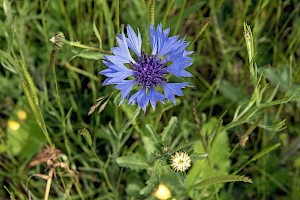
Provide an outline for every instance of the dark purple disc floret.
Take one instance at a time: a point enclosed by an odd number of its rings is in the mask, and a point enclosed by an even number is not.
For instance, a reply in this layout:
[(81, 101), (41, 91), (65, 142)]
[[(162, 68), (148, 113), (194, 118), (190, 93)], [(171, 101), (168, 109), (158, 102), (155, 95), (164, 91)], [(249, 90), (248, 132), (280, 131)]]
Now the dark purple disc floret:
[(166, 63), (161, 63), (161, 60), (157, 60), (153, 55), (148, 55), (145, 53), (143, 51), (141, 57), (138, 58), (138, 62), (136, 63), (131, 63), (132, 66), (134, 70), (134, 76), (137, 82), (138, 82), (138, 86), (148, 86), (146, 87), (153, 86), (158, 87), (159, 82), (164, 81), (167, 79), (163, 77), (167, 74), (166, 67), (167, 67)]

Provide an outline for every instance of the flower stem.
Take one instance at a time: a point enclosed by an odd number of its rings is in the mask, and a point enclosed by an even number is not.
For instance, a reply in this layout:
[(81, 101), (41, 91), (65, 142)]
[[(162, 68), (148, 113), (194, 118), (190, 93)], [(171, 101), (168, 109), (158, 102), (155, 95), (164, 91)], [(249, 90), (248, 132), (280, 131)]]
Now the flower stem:
[(112, 54), (112, 52), (107, 50), (105, 50), (98, 48), (93, 47), (81, 44), (82, 43), (78, 42), (69, 41), (65, 39), (60, 39), (61, 42), (67, 45), (80, 48), (89, 50), (94, 51), (98, 51), (105, 54)]
[(128, 128), (133, 122), (138, 115), (139, 115), (141, 108), (139, 107), (138, 106), (134, 113), (132, 117), (124, 126), (120, 131), (119, 134), (122, 135)]
[(54, 172), (54, 168), (51, 168), (48, 175), (47, 183), (45, 191), (44, 200), (48, 200), (51, 186), (53, 176)]

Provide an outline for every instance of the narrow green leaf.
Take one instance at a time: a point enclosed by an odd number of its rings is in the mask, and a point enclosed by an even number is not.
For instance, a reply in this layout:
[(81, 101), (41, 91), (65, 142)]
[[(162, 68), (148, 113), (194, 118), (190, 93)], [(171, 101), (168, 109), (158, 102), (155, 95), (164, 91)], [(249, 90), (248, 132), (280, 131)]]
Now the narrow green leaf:
[(155, 145), (158, 144), (162, 143), (160, 138), (152, 126), (153, 125), (147, 124), (146, 123), (146, 127), (151, 136), (153, 140)]
[(271, 102), (274, 98), (280, 85), (280, 83), (277, 84), (277, 85), (270, 96), (269, 97), (266, 102), (267, 103)]
[(130, 120), (125, 124), (121, 130), (120, 129), (119, 135), (121, 135), (127, 130), (130, 125), (134, 123), (136, 118), (139, 114), (141, 109), (140, 107), (137, 107)]
[(285, 124), (286, 119), (283, 120), (277, 123), (272, 123), (274, 124), (268, 125), (260, 124), (259, 127), (269, 131), (272, 132), (278, 132), (284, 130), (287, 126)]
[(276, 144), (272, 146), (268, 147), (257, 154), (251, 159), (252, 162), (255, 161), (260, 158), (274, 150), (280, 146), (282, 145), (279, 143)]
[(201, 23), (196, 33), (196, 38), (199, 38), (206, 29), (210, 23), (211, 22), (211, 18), (209, 17), (205, 19), (205, 21)]
[(177, 121), (178, 123), (177, 117), (173, 116), (170, 120), (167, 126), (167, 127), (164, 128), (162, 135), (162, 140), (163, 144), (164, 144), (171, 140), (171, 136), (173, 135), (171, 135), (174, 131), (174, 130), (177, 126)]
[(208, 156), (208, 154), (207, 153), (203, 153), (199, 154), (201, 153), (195, 153), (195, 152), (191, 154), (191, 158), (193, 161), (206, 159)]
[(0, 57), (1, 65), (5, 68), (13, 73), (17, 73), (17, 70), (14, 68), (18, 65), (17, 64), (14, 60), (8, 53), (1, 50), (0, 51)]
[(159, 179), (158, 172), (156, 171), (152, 171), (150, 179), (147, 181), (147, 185), (143, 188), (140, 191), (140, 195), (147, 195), (153, 191), (156, 187), (158, 183)]
[(102, 41), (101, 36), (96, 26), (95, 21), (93, 24), (93, 30), (99, 42), (99, 48), (102, 49)]
[[(112, 13), (110, 10), (108, 3), (106, 0), (102, 0), (100, 1), (102, 9), (105, 22), (107, 30), (107, 35), (112, 36), (110, 35), (115, 35), (115, 32), (113, 28)], [(109, 46), (113, 46), (114, 42), (114, 37), (109, 37), (108, 41), (109, 45)]]
[(147, 162), (145, 161), (144, 161), (143, 157), (137, 154), (131, 154), (131, 155), (119, 157), (116, 161), (119, 166), (129, 168), (133, 170), (139, 171), (140, 170), (147, 169), (149, 166)]
[(260, 158), (269, 153), (277, 148), (282, 144), (278, 143), (270, 147), (268, 147), (263, 150), (254, 156), (249, 160), (242, 166), (233, 173), (233, 174), (237, 174), (240, 171), (246, 166), (250, 164), (251, 162), (255, 161)]
[(100, 52), (87, 51), (83, 51), (79, 53), (72, 58), (79, 57), (92, 60), (101, 60), (103, 58), (103, 54)]
[(209, 186), (209, 185), (222, 183), (231, 182), (239, 182), (252, 183), (252, 180), (248, 177), (244, 176), (232, 175), (227, 175), (223, 176), (215, 177), (204, 180), (199, 183), (195, 184), (194, 188), (200, 188), (205, 186)]
[(192, 43), (190, 44), (194, 44), (197, 40), (203, 33), (207, 28), (211, 21), (211, 18), (209, 17), (205, 19), (200, 25), (197, 31), (196, 32), (195, 37)]
[(222, 127), (223, 122), (222, 118), (219, 118), (216, 124), (216, 125), (213, 137), (211, 142), (210, 145), (211, 147), (213, 145), (216, 138), (220, 132)]

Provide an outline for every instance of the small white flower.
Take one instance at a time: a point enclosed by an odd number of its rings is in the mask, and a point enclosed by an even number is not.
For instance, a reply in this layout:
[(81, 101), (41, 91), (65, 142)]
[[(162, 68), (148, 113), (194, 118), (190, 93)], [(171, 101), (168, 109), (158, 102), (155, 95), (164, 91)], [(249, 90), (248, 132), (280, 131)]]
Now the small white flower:
[(172, 155), (170, 160), (171, 162), (171, 166), (174, 171), (179, 172), (177, 171), (184, 172), (191, 167), (191, 159), (189, 155), (185, 152), (179, 151), (181, 152), (176, 152), (175, 155)]

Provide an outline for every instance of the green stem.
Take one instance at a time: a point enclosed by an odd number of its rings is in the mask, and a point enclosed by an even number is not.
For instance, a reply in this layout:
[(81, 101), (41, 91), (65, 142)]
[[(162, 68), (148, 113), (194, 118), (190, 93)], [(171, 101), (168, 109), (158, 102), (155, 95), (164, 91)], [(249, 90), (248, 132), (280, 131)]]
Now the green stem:
[(67, 150), (69, 156), (71, 156), (71, 151), (68, 144), (68, 139), (66, 135), (66, 129), (65, 116), (65, 112), (63, 106), (61, 102), (61, 98), (60, 97), (58, 83), (56, 73), (55, 58), (53, 59), (51, 63), (54, 77), (55, 86), (57, 97), (57, 103), (60, 111), (61, 117), (62, 128), (63, 132), (63, 136), (65, 144), (65, 146)]
[(124, 126), (121, 130), (120, 129), (119, 135), (122, 135), (128, 128), (133, 122), (138, 115), (139, 115), (141, 108), (139, 107), (138, 106), (134, 113), (132, 117)]
[(119, 15), (120, 11), (119, 5), (120, 7), (119, 2), (119, 0), (116, 0), (115, 3), (116, 3), (115, 6), (115, 20), (116, 32), (119, 32), (120, 26), (120, 13)]
[(167, 17), (170, 12), (171, 8), (175, 1), (176, 0), (170, 0), (172, 1), (167, 1), (167, 6), (164, 17), (163, 18), (162, 23), (163, 25), (166, 24)]
[(94, 51), (98, 51), (105, 54), (112, 54), (112, 52), (107, 50), (105, 50), (98, 48), (92, 47), (85, 45), (84, 45), (79, 42), (75, 42), (69, 41), (65, 39), (60, 39), (61, 42), (67, 45), (80, 48)]
[(179, 27), (183, 14), (184, 9), (186, 4), (186, 0), (184, 0), (183, 4), (180, 10), (179, 17), (178, 17), (176, 26), (174, 30), (174, 36), (178, 31)]
[(114, 188), (111, 183), (107, 173), (106, 174), (106, 169), (101, 165), (103, 165), (101, 160), (99, 158), (96, 152), (95, 153), (95, 149), (90, 145), (90, 146), (95, 157), (99, 162), (100, 164), (101, 171), (104, 177), (106, 183), (109, 189), (114, 193), (117, 193), (114, 195), (118, 196), (116, 189), (115, 191)]

